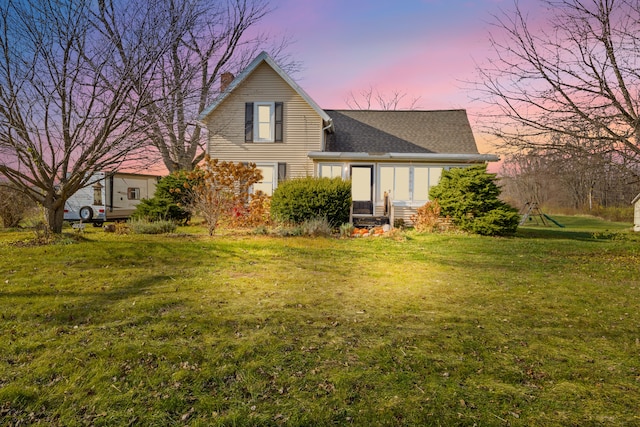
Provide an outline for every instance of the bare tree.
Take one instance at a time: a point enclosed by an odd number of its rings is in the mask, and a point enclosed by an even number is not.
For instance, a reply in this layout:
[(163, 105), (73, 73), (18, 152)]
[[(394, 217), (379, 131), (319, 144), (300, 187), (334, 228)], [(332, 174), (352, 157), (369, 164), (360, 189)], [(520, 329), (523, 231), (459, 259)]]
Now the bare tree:
[(18, 227), (21, 221), (36, 211), (36, 204), (22, 192), (14, 187), (13, 185), (0, 182), (0, 218), (5, 228)]
[(597, 207), (628, 206), (630, 201), (640, 190), (640, 183), (637, 178), (639, 171), (621, 161), (615, 153), (606, 152), (595, 142), (588, 146), (584, 144), (577, 145), (568, 136), (556, 135), (553, 142), (558, 146), (563, 146), (563, 150), (533, 149), (512, 153), (506, 156), (501, 169), (503, 196), (513, 201), (514, 205), (522, 206), (525, 202), (536, 202), (547, 207), (576, 209), (590, 211)]
[[(151, 72), (161, 52), (158, 47), (164, 37), (159, 26), (145, 21), (148, 15), (140, 8), (145, 2), (110, 0), (100, 0), (96, 3), (79, 0), (9, 0), (0, 4), (0, 173), (21, 191), (45, 208), (47, 224), (53, 232), (61, 233), (65, 201), (80, 188), (88, 184), (92, 171), (116, 169), (139, 144), (140, 122), (135, 119), (142, 105), (133, 83)], [(126, 26), (106, 26), (116, 10), (124, 11), (124, 5), (132, 18)]]
[(555, 181), (548, 174), (548, 168), (543, 157), (534, 152), (521, 152), (513, 153), (505, 157), (501, 166), (500, 174), (501, 178), (500, 182), (502, 189), (502, 197), (511, 204), (520, 208), (524, 207), (526, 203), (536, 203), (542, 205), (546, 203), (550, 197), (550, 187)]
[(598, 144), (601, 152), (614, 153), (613, 161), (626, 160), (636, 164), (640, 161), (640, 90), (640, 73), (637, 65), (640, 61), (640, 3), (636, 0), (544, 0), (538, 4), (546, 5), (548, 20), (543, 25), (532, 24), (516, 0), (514, 13), (506, 12), (496, 18), (496, 30), (491, 38), (496, 55), (485, 65), (479, 67), (481, 89), (488, 106), (485, 116), (487, 131), (502, 138), (505, 146), (521, 148), (539, 147), (561, 149), (565, 139), (554, 139), (549, 136), (558, 133), (587, 146)]
[(372, 109), (388, 111), (393, 110), (414, 110), (418, 108), (417, 103), (421, 97), (415, 97), (408, 100), (408, 102), (404, 102), (407, 94), (398, 90), (388, 93), (382, 93), (371, 86), (369, 88), (362, 90), (356, 94), (351, 91), (345, 102), (349, 108), (363, 110), (370, 110)]
[[(165, 54), (161, 59), (161, 64), (149, 80), (141, 97), (147, 100), (141, 119), (148, 127), (147, 138), (159, 152), (166, 168), (171, 172), (179, 170), (191, 170), (204, 159), (206, 139), (196, 121), (199, 114), (220, 92), (221, 75), (225, 73), (236, 73), (244, 68), (271, 39), (268, 35), (255, 32), (254, 27), (270, 10), (266, 0), (224, 0), (220, 1), (202, 0), (179, 1), (173, 0), (156, 0), (151, 7), (157, 12), (169, 11), (169, 22), (183, 20), (186, 25), (180, 27), (179, 31), (173, 31)], [(282, 53), (287, 43), (271, 46), (271, 52), (274, 57), (284, 58)]]

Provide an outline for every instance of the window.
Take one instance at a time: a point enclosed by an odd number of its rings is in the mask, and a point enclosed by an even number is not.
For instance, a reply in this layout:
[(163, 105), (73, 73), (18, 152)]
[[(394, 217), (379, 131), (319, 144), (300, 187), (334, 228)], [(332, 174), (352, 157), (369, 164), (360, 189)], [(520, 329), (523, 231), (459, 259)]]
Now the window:
[(278, 170), (278, 183), (279, 183), (285, 180), (287, 175), (287, 167), (286, 163), (282, 162), (277, 164)]
[(254, 116), (255, 120), (254, 125), (254, 133), (257, 137), (254, 136), (254, 141), (265, 142), (272, 142), (274, 139), (273, 131), (274, 131), (273, 121), (274, 117), (273, 104), (268, 104), (256, 103), (254, 107)]
[(429, 198), (428, 194), (429, 188), (429, 180), (430, 168), (424, 167), (414, 167), (414, 190), (413, 199), (420, 201), (427, 201)]
[[(442, 174), (443, 168), (435, 167), (431, 167), (433, 168), (429, 168), (429, 188), (438, 184), (440, 180)], [(447, 171), (450, 168), (446, 168)], [(428, 190), (427, 193), (428, 195)]]
[(273, 192), (280, 182), (286, 179), (287, 173), (287, 163), (256, 163), (257, 169), (261, 171), (262, 179), (260, 182), (254, 184), (248, 192), (253, 193), (260, 191), (268, 196), (272, 196)]
[(261, 171), (262, 177), (261, 181), (253, 185), (250, 191), (252, 193), (259, 191), (271, 197), (278, 183), (286, 179), (286, 163), (257, 163), (256, 166)]
[(343, 165), (339, 164), (319, 164), (319, 176), (322, 177), (334, 178), (338, 177), (342, 178)]
[(283, 103), (279, 102), (256, 102), (245, 104), (245, 142), (283, 142)]
[(443, 168), (439, 167), (392, 165), (379, 166), (379, 186), (378, 188), (379, 200), (383, 200), (384, 192), (390, 192), (394, 202), (403, 202), (409, 204), (423, 204), (429, 200), (428, 194), (430, 188), (438, 183), (442, 172)]
[(258, 165), (258, 169), (261, 171), (263, 179), (259, 182), (253, 185), (253, 193), (260, 191), (270, 196), (273, 194), (274, 186), (274, 166)]
[(129, 187), (127, 190), (128, 199), (131, 200), (140, 200), (140, 188)]

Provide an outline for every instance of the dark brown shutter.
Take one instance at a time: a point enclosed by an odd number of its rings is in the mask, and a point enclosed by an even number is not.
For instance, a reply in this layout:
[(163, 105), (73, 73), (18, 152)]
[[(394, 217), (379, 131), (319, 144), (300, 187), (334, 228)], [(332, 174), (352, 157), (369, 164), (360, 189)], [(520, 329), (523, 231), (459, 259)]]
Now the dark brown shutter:
[(278, 184), (286, 179), (286, 163), (278, 163)]
[(276, 102), (275, 105), (275, 142), (283, 142), (283, 102)]
[(245, 106), (245, 142), (249, 143), (253, 142), (253, 121), (254, 103), (246, 103)]

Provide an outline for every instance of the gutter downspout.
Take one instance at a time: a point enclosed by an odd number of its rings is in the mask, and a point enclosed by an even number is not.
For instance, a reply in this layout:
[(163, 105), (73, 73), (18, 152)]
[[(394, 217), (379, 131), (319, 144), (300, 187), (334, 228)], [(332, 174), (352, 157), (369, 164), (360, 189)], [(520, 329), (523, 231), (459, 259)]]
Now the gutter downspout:
[(321, 151), (324, 152), (326, 148), (326, 133), (324, 132), (333, 127), (333, 122), (331, 118), (329, 118), (328, 123), (328, 125), (323, 128), (322, 129), (322, 144)]

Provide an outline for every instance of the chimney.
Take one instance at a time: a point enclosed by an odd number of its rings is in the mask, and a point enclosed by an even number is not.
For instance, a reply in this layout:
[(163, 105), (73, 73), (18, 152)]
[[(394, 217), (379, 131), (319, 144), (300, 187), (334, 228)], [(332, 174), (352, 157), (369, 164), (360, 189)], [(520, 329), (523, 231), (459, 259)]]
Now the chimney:
[(229, 72), (225, 72), (221, 74), (220, 79), (220, 92), (224, 92), (230, 84), (234, 79), (235, 78), (233, 74)]

